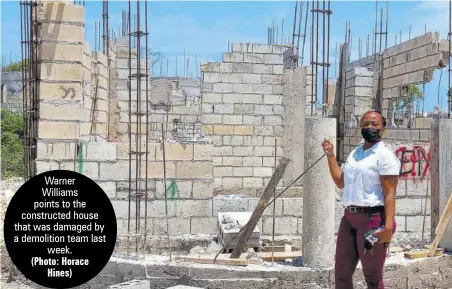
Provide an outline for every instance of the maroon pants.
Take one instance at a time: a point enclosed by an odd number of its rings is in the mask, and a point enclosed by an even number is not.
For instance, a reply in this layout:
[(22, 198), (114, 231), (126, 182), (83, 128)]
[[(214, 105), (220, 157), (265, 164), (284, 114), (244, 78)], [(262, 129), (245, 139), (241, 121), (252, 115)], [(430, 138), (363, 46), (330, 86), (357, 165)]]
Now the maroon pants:
[[(335, 263), (335, 289), (353, 289), (353, 276), (359, 260), (361, 261), (363, 273), (368, 289), (384, 289), (383, 278), (383, 269), (387, 253), (387, 248), (381, 243), (376, 244), (371, 250), (365, 250), (364, 243), (364, 236), (368, 230), (379, 227), (382, 223), (382, 218), (383, 212), (368, 213), (360, 212), (352, 213), (346, 209), (340, 224), (337, 241)], [(394, 233), (396, 226), (394, 221)]]

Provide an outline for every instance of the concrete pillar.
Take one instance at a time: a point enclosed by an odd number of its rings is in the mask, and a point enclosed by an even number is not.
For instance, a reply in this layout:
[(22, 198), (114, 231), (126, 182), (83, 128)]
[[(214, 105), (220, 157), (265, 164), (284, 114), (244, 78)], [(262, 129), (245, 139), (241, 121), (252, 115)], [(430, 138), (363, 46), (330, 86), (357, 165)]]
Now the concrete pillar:
[[(303, 264), (308, 267), (321, 268), (332, 267), (334, 263), (335, 245), (335, 206), (336, 202), (335, 185), (330, 175), (326, 157), (321, 160), (305, 174), (303, 184), (304, 193), (303, 196), (303, 224), (302, 228), (303, 232), (302, 239)], [(314, 163), (324, 154), (321, 144), (325, 138), (331, 138), (334, 145), (336, 142), (336, 119), (332, 118), (321, 118), (307, 117), (305, 121), (305, 170)]]
[[(431, 210), (432, 214), (431, 219), (432, 224), (431, 229), (432, 240), (435, 236), (435, 230), (447, 203), (449, 198), (452, 193), (452, 119), (436, 119), (432, 126), (431, 159), (431, 169), (432, 193)], [(452, 220), (449, 220), (448, 225), (440, 242), (438, 247), (451, 251), (452, 249)]]
[[(285, 68), (283, 76), (283, 84), (284, 126), (283, 144), (284, 154), (285, 157), (291, 160), (282, 179), (283, 186), (288, 186), (301, 174), (304, 168), (304, 130), (305, 108), (306, 84), (306, 68)], [(302, 181), (301, 179), (293, 185), (301, 187)]]

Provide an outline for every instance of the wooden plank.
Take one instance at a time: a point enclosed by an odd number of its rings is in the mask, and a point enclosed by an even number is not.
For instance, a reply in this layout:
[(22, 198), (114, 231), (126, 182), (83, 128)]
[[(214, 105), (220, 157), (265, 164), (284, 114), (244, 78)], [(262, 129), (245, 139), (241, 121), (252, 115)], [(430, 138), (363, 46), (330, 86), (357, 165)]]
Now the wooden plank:
[[(274, 252), (273, 258), (274, 256), (274, 261), (284, 261), (287, 259), (294, 259), (299, 257), (302, 256), (302, 252), (300, 251), (294, 251), (290, 252)], [(257, 253), (260, 258), (265, 261), (271, 261), (272, 259), (272, 252), (260, 252), (258, 253)]]
[(452, 215), (452, 192), (449, 197), (448, 201), (437, 226), (435, 232), (435, 238), (429, 250), (429, 256), (433, 256), (434, 255), (444, 233), (446, 229), (448, 223)]
[[(424, 258), (428, 257), (428, 256), (430, 252), (429, 250), (424, 250), (422, 251), (412, 252), (408, 252), (404, 254), (405, 258), (411, 259)], [(442, 256), (443, 254), (443, 250), (441, 249), (437, 249), (434, 254), (434, 256)]]
[[(292, 246), (289, 244), (285, 244), (285, 248), (284, 252), (292, 252)], [(293, 259), (286, 259), (285, 262), (289, 262)]]
[(213, 264), (222, 265), (243, 266), (248, 266), (249, 262), (246, 258), (247, 254), (242, 254), (241, 258), (235, 259), (231, 259), (229, 258), (229, 254), (222, 254), (217, 257), (215, 264), (214, 261), (214, 257), (212, 256), (190, 256), (176, 257), (175, 259), (176, 261), (185, 262), (189, 262), (203, 264)]
[(240, 238), (232, 254), (231, 253), (231, 258), (239, 258), (243, 252), (251, 235), (254, 230), (264, 211), (265, 206), (269, 203), (270, 200), (273, 195), (273, 189), (275, 185), (280, 181), (287, 167), (290, 162), (290, 159), (283, 157), (280, 160), (279, 164), (274, 173), (266, 188), (255, 209), (250, 219), (250, 220), (244, 228), (243, 232), (240, 236)]

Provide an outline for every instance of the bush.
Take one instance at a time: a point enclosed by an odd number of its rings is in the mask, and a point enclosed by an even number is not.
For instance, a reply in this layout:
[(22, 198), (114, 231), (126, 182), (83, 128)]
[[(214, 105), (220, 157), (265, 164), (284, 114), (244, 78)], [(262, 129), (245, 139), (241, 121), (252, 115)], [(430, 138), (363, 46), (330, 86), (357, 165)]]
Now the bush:
[(20, 114), (15, 114), (5, 110), (1, 110), (1, 155), (0, 159), (1, 163), (1, 167), (2, 179), (6, 179), (14, 177), (23, 177), (25, 173), (24, 130), (24, 117)]

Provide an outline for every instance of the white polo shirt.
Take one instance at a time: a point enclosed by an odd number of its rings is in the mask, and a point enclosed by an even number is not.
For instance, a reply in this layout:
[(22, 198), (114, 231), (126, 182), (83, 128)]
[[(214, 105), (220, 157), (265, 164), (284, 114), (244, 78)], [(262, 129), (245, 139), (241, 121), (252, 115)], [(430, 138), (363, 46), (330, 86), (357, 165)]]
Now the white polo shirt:
[(343, 204), (346, 206), (354, 206), (371, 207), (384, 205), (384, 196), (380, 180), (380, 176), (385, 175), (399, 175), (401, 163), (394, 153), (389, 149), (381, 141), (365, 151), (362, 143), (350, 153), (343, 168), (344, 174), (344, 182), (345, 184), (343, 196)]

